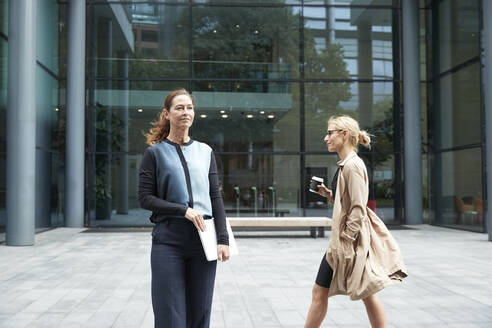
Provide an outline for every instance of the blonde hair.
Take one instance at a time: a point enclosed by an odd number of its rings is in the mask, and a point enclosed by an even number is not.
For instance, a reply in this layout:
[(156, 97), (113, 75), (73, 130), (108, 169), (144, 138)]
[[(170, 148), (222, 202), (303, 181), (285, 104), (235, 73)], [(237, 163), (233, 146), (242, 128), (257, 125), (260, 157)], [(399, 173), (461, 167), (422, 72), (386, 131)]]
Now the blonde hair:
[(351, 117), (346, 115), (340, 116), (332, 116), (328, 121), (328, 125), (332, 124), (338, 129), (349, 132), (349, 143), (351, 144), (355, 151), (357, 151), (358, 145), (359, 143), (370, 150), (371, 139), (371, 135), (364, 130), (360, 130), (359, 125), (357, 121)]

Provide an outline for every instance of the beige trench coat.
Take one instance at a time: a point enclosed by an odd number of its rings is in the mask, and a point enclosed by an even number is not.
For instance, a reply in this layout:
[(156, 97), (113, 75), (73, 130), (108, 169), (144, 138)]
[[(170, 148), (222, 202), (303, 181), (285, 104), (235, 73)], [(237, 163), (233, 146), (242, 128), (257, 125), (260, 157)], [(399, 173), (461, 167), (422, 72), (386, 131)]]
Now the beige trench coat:
[(366, 168), (363, 161), (355, 152), (351, 152), (344, 160), (337, 162), (340, 168), (334, 202), (332, 229), (326, 256), (328, 262), (334, 271), (334, 275), (329, 290), (329, 296), (333, 296), (338, 294), (349, 295), (352, 300), (362, 299), (375, 293), (392, 283), (403, 280), (407, 275), (399, 247), (380, 218), (371, 210), (367, 208), (368, 194), (368, 180)]

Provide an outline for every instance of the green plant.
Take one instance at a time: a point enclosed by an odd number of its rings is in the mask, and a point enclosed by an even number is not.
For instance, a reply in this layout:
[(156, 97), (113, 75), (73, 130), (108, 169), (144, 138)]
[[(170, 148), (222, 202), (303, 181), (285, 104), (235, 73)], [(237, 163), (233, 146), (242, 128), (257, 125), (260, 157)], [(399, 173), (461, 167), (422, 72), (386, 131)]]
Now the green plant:
[(96, 139), (96, 152), (106, 152), (101, 155), (96, 155), (95, 168), (95, 184), (94, 182), (96, 207), (105, 207), (107, 203), (112, 197), (111, 192), (111, 188), (108, 177), (111, 169), (111, 165), (118, 162), (118, 159), (112, 156), (110, 152), (116, 152), (121, 150), (121, 142), (123, 139), (122, 130), (123, 132), (123, 121), (112, 111), (107, 107), (97, 102), (96, 107), (96, 121), (95, 125)]

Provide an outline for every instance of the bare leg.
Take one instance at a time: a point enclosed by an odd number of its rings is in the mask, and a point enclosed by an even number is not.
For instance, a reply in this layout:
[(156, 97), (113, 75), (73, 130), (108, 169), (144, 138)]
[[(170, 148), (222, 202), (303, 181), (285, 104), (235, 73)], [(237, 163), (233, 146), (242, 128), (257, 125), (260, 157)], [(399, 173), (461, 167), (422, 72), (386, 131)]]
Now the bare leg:
[(386, 328), (386, 320), (385, 315), (384, 308), (382, 303), (376, 295), (372, 295), (363, 299), (366, 309), (372, 328)]
[(315, 284), (312, 291), (312, 302), (309, 310), (307, 319), (304, 328), (319, 328), (326, 314), (328, 305), (328, 295), (329, 289)]

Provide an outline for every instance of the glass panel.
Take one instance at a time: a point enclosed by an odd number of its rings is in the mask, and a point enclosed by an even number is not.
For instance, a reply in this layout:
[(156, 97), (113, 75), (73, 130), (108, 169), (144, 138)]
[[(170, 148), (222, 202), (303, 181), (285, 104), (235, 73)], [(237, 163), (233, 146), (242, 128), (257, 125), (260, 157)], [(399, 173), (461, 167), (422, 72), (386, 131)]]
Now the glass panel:
[(202, 83), (198, 82), (193, 84), (193, 93), (196, 98), (196, 104), (197, 108), (194, 125), (192, 129), (193, 137), (215, 146), (217, 151), (228, 152), (277, 151), (299, 151), (299, 88), (297, 83), (257, 82), (232, 82)]
[(480, 64), (477, 63), (459, 70), (455, 73), (447, 75), (440, 79), (440, 113), (436, 114), (435, 126), (436, 148), (443, 149), (475, 143), (480, 143), (482, 139), (481, 134), (481, 95), (480, 72)]
[(305, 7), (303, 10), (305, 27), (304, 32), (305, 78), (370, 79), (393, 79), (393, 67), (392, 56), (393, 50), (392, 37), (392, 9), (384, 9), (325, 7)]
[(431, 10), (421, 9), (419, 11), (419, 20), (420, 28), (419, 26), (420, 35), (419, 39), (420, 61), (420, 80), (424, 82), (427, 78), (427, 48), (426, 50), (427, 44), (426, 40), (428, 36), (425, 34), (429, 33), (430, 35), (430, 31), (427, 31), (426, 27), (427, 21), (427, 17), (431, 15)]
[(299, 7), (232, 7), (198, 6), (193, 8), (193, 76), (199, 78), (242, 78), (263, 79), (296, 78), (299, 74)]
[(268, 155), (251, 153), (247, 155), (220, 155), (216, 156), (219, 173), (219, 182), (222, 187), (224, 202), (227, 214), (231, 216), (300, 216), (300, 192), (299, 185), (300, 163), (299, 156), (275, 155)]
[(439, 59), (441, 72), (448, 70), (474, 57), (479, 55), (480, 21), (479, 0), (445, 0), (439, 2), (439, 21), (438, 25), (439, 31)]
[(446, 152), (435, 155), (435, 162), (436, 170), (434, 170), (434, 188), (437, 199), (435, 204), (436, 208), (435, 224), (468, 229), (470, 230), (483, 231), (484, 220), (482, 186), (482, 159), (481, 148), (463, 150)]
[(92, 176), (90, 184), (92, 192), (90, 194), (91, 221), (90, 226), (151, 226), (149, 219), (151, 212), (141, 209), (138, 200), (138, 191), (139, 171), (142, 154), (129, 154), (124, 152), (120, 153), (97, 154), (90, 157), (91, 166), (95, 165), (95, 175)]
[(109, 19), (107, 13), (116, 10), (115, 8), (125, 6), (121, 4), (105, 4), (95, 5), (93, 18), (94, 30), (93, 36), (95, 45), (93, 54), (96, 65), (96, 76), (105, 77), (124, 77), (181, 78), (189, 76), (189, 44), (190, 22), (188, 6), (173, 6), (143, 3), (124, 8), (130, 9), (131, 16), (114, 14), (119, 19)]
[[(58, 224), (59, 219), (58, 214), (61, 218), (61, 210), (60, 187), (57, 182), (59, 178), (59, 174), (63, 174), (63, 165), (60, 165), (62, 172), (58, 172), (58, 154), (52, 150), (57, 151), (60, 144), (59, 139), (65, 137), (59, 134), (59, 121), (60, 109), (58, 103), (58, 81), (41, 66), (37, 64), (36, 69), (36, 163), (36, 209), (35, 216), (36, 228), (41, 228), (50, 227), (54, 224)], [(62, 145), (65, 144), (63, 139)]]
[(337, 169), (338, 156), (335, 154), (329, 154), (325, 155), (307, 155), (306, 158), (305, 170), (306, 174), (306, 181), (302, 187), (305, 194), (306, 208), (306, 216), (315, 217), (319, 217), (323, 216), (332, 217), (333, 208), (333, 204), (327, 202), (327, 199), (315, 193), (309, 191), (309, 183), (312, 176), (316, 176), (322, 178), (326, 186), (331, 190), (331, 182)]
[(386, 223), (402, 223), (396, 220), (395, 215), (395, 174), (394, 170), (395, 166), (394, 161), (394, 155), (390, 154), (361, 153), (360, 156), (365, 162), (369, 178), (369, 200), (368, 205), (369, 207), (374, 206), (376, 210), (376, 214)]
[(369, 4), (366, 6), (370, 7), (371, 6), (370, 2), (376, 2), (378, 6), (379, 5), (384, 5), (389, 6), (393, 5), (394, 0), (385, 0), (371, 1), (349, 0), (304, 0), (304, 4), (313, 5), (357, 5), (357, 6)]
[(6, 153), (0, 153), (0, 242), (5, 240), (6, 217)]
[(7, 116), (6, 118), (7, 110), (7, 94), (8, 72), (8, 43), (4, 39), (0, 38), (0, 152), (6, 152), (6, 124)]
[[(358, 153), (365, 163), (369, 178), (369, 193), (368, 206), (375, 209), (377, 215), (386, 223), (400, 223), (395, 220), (395, 198), (395, 190), (394, 183), (395, 179), (394, 168), (394, 155), (388, 154)], [(325, 155), (310, 155), (306, 156), (306, 179), (308, 180), (314, 175), (324, 179), (324, 184), (331, 189), (331, 183), (337, 169), (338, 156), (333, 154)], [(327, 203), (326, 199), (318, 195), (308, 191), (307, 182), (304, 190), (306, 194), (306, 216), (332, 216), (333, 205)]]
[[(297, 216), (302, 215), (299, 209), (300, 192), (299, 187), (299, 156), (264, 155), (252, 153), (248, 155), (216, 155), (219, 174), (219, 183), (221, 187), (227, 216)], [(137, 192), (138, 186), (138, 172), (142, 155), (116, 154), (107, 155), (103, 154), (98, 154), (93, 157), (96, 164), (96, 172), (91, 203), (96, 204), (91, 212), (91, 226), (141, 226), (150, 225), (149, 217), (151, 213), (140, 208)]]
[(393, 151), (393, 130), (394, 124), (393, 101), (393, 83), (389, 82), (362, 83), (357, 82), (351, 83), (305, 83), (305, 115), (306, 127), (305, 131), (306, 149), (310, 151), (326, 151), (326, 146), (323, 140), (326, 134), (328, 119), (333, 115), (349, 115), (358, 121), (361, 128), (374, 135), (372, 148), (376, 151)]
[(254, 5), (255, 4), (274, 4), (276, 5), (281, 4), (296, 5), (300, 5), (302, 2), (302, 0), (207, 0), (209, 1), (201, 0), (192, 0), (192, 2), (204, 4), (202, 3), (211, 3), (218, 4), (222, 3), (229, 4), (229, 3), (236, 4), (242, 4), (246, 5), (250, 4)]
[(58, 49), (59, 51), (58, 23), (59, 17), (57, 0), (51, 0), (47, 1), (42, 1), (38, 2), (37, 10), (36, 29), (37, 44), (36, 49), (37, 54), (36, 59), (40, 62), (55, 74), (58, 75), (59, 67)]
[(9, 13), (8, 6), (9, 0), (0, 0), (0, 33), (5, 35), (8, 36), (8, 11)]
[[(173, 90), (188, 87), (188, 82), (180, 81), (126, 81), (114, 82), (98, 81), (97, 85), (98, 89), (93, 91), (93, 100), (95, 105), (90, 106), (92, 120), (89, 124), (89, 135), (94, 139), (96, 151), (112, 151), (116, 152), (125, 151), (126, 147), (131, 152), (141, 153), (145, 147), (146, 138), (142, 135), (151, 128), (151, 122), (155, 121), (162, 110), (165, 97)], [(111, 148), (107, 143), (110, 134), (113, 141)], [(121, 140), (127, 140), (128, 146), (121, 145)]]
[[(7, 87), (7, 76), (8, 54), (8, 43), (0, 34), (0, 240), (2, 243), (5, 239), (6, 215), (6, 121)], [(8, 0), (0, 0), (0, 33), (8, 36)]]

